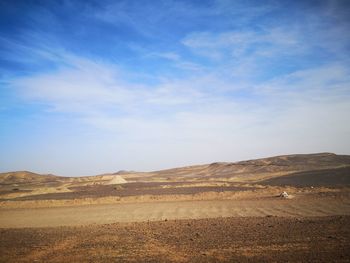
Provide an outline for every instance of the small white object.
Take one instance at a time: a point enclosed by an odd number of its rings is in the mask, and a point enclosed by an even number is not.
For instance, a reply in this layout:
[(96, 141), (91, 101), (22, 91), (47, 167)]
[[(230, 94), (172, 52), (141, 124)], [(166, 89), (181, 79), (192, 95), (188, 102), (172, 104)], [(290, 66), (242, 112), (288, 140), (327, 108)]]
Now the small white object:
[(280, 197), (284, 198), (288, 198), (289, 197), (288, 193), (284, 191), (284, 193), (283, 191), (280, 195)]

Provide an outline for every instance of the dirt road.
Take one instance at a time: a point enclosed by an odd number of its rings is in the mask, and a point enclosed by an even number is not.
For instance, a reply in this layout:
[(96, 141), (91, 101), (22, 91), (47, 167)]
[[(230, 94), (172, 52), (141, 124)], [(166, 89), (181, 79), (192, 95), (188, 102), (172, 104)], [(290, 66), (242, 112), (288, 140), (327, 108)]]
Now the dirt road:
[(43, 227), (72, 226), (91, 224), (104, 224), (118, 222), (132, 222), (153, 221), (169, 219), (192, 219), (226, 217), (260, 217), (270, 215), (287, 217), (345, 215), (350, 215), (350, 199), (342, 200), (317, 197), (319, 198), (293, 199), (286, 200), (277, 198), (268, 198), (260, 200), (230, 200), (196, 201), (158, 202), (146, 203), (114, 204), (88, 205), (83, 206), (48, 208), (18, 209), (0, 209), (0, 228)]

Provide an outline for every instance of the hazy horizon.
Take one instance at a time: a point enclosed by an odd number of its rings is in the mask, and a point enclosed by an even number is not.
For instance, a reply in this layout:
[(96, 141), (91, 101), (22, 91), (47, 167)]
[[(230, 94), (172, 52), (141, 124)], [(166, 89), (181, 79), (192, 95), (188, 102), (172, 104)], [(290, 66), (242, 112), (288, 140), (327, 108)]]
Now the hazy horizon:
[[(91, 176), (107, 174), (115, 173), (120, 172), (155, 172), (163, 170), (185, 167), (200, 165), (204, 165), (219, 162), (230, 162), (235, 163), (233, 162), (248, 161), (258, 159), (262, 159), (266, 158), (282, 156), (288, 155), (309, 154), (314, 154), (331, 153), (329, 152), (321, 152), (317, 153), (297, 153), (285, 154), (269, 156), (263, 156), (252, 158), (238, 160), (222, 161), (219, 160), (210, 162), (202, 163), (192, 163), (184, 164), (174, 167), (176, 166), (168, 167), (163, 167), (159, 169), (139, 170), (127, 169), (129, 170), (123, 169), (122, 169), (111, 171), (105, 171), (102, 166), (101, 171), (93, 174), (61, 174), (53, 173), (49, 171), (35, 171), (23, 169), (7, 171), (0, 171), (0, 173), (21, 172), (31, 172), (39, 174), (49, 174), (61, 176), (72, 176), (76, 177), (87, 176)], [(342, 155), (346, 155), (348, 154), (332, 153), (331, 154)]]
[(121, 170), (151, 171), (182, 166), (219, 162), (230, 162), (288, 154), (328, 152), (350, 155), (350, 3), (338, 0), (310, 1), (231, 1), (227, 0), (193, 1), (72, 1), (61, 1), (1, 1), (0, 9), (0, 172), (23, 170), (69, 176), (93, 175)]

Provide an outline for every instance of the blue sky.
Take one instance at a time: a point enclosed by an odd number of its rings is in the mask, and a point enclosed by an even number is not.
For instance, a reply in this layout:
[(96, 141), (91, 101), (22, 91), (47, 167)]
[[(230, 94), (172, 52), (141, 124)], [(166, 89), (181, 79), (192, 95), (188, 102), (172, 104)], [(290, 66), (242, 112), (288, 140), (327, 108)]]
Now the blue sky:
[(67, 175), (89, 175), (120, 170), (154, 170), (185, 165), (224, 161), (234, 161), (283, 154), (321, 152), (350, 153), (350, 6), (348, 1), (237, 1), (222, 0), (201, 1), (0, 1), (0, 171), (20, 170)]

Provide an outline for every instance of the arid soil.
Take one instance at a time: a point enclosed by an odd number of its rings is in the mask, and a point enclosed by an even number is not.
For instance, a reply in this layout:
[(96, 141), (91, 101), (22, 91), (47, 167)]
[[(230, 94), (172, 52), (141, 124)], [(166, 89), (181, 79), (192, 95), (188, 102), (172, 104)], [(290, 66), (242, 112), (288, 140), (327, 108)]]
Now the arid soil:
[[(117, 196), (122, 197), (131, 196), (154, 195), (161, 195), (184, 194), (188, 195), (205, 192), (214, 192), (237, 191), (250, 190), (254, 187), (249, 187), (227, 186), (223, 187), (213, 186), (203, 186), (189, 187), (191, 186), (181, 187), (181, 183), (130, 183), (123, 185), (102, 185), (82, 186), (69, 188), (73, 192), (50, 193), (35, 195), (30, 195), (16, 198), (12, 200), (58, 200), (67, 199), (90, 198), (96, 198), (110, 196)], [(166, 189), (162, 187), (166, 185)]]
[(323, 216), (340, 215), (350, 215), (350, 196), (349, 192), (326, 192), (322, 193), (296, 196), (290, 199), (283, 199), (275, 196), (262, 198), (247, 198), (236, 200), (204, 200), (182, 201), (138, 202), (114, 204), (81, 205), (58, 207), (28, 208), (23, 209), (13, 208), (0, 209), (1, 213), (0, 220), (0, 228), (37, 227), (46, 227), (69, 226), (92, 224), (103, 224), (117, 222), (132, 222), (153, 221), (169, 219), (195, 219), (225, 217), (262, 217), (266, 216), (297, 217)]
[(346, 185), (350, 185), (350, 166), (346, 166), (348, 167), (343, 167), (334, 169), (330, 169), (314, 170), (294, 173), (279, 177), (273, 178), (264, 181), (260, 184), (267, 185), (271, 185), (269, 186), (276, 185), (280, 186), (287, 185), (292, 185), (298, 187), (311, 187), (330, 186), (337, 187)]
[[(233, 163), (217, 163), (184, 167), (152, 172), (122, 172), (77, 178), (35, 174), (30, 172), (10, 172), (0, 174), (0, 262), (285, 262), (350, 262), (350, 156), (321, 153), (321, 154), (281, 156)], [(286, 199), (278, 196), (285, 191), (289, 194)]]
[(153, 222), (131, 223), (120, 223), (100, 225), (92, 225), (75, 227), (37, 228), (13, 229), (0, 229), (0, 262), (7, 262), (219, 262), (350, 262), (350, 216), (333, 216), (331, 217), (293, 218), (273, 217), (225, 218), (190, 220), (173, 220)]

